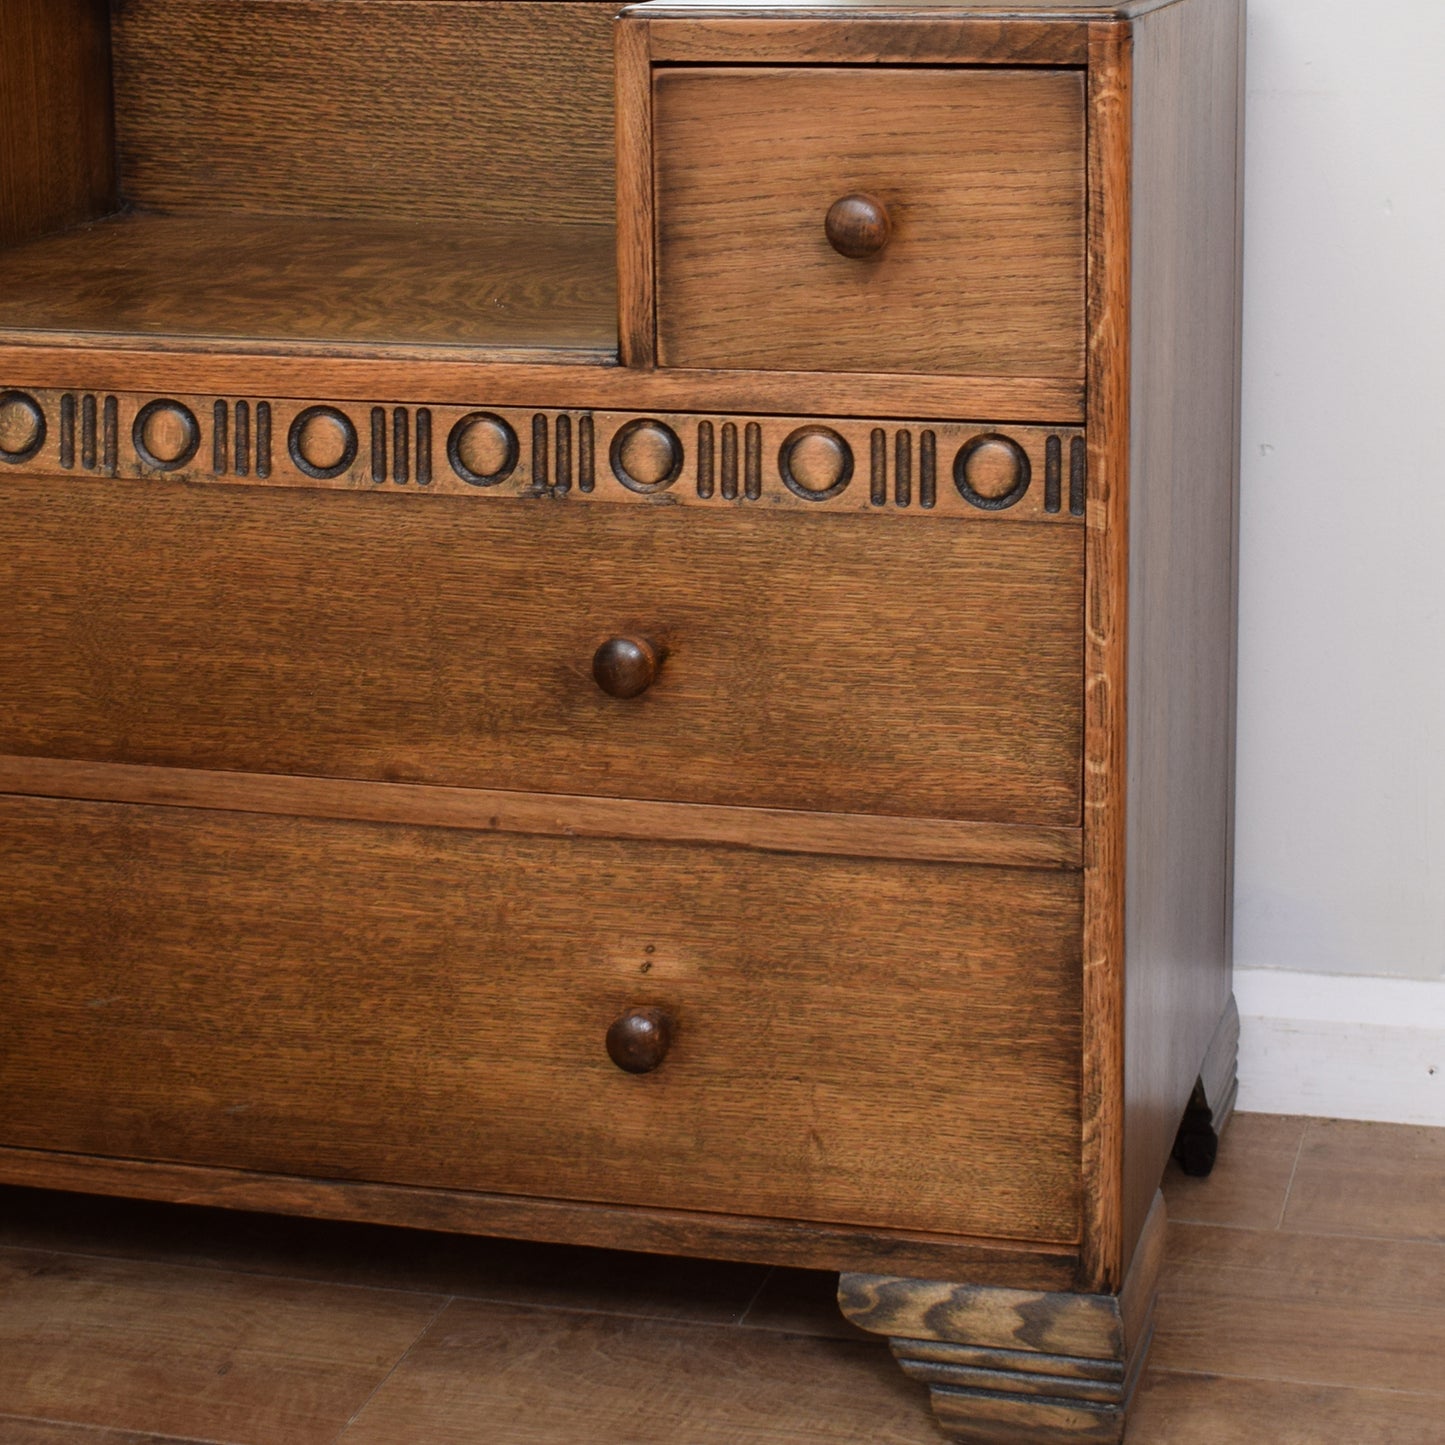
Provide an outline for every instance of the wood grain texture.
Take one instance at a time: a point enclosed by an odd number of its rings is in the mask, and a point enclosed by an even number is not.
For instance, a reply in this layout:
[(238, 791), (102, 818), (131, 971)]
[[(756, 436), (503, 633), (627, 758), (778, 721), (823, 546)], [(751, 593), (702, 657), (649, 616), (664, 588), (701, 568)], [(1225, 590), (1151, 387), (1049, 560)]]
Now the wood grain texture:
[[(1445, 1245), (1445, 1130), (1403, 1125), (1337, 1120), (1310, 1120), (1303, 1134), (1286, 1207), (1282, 1209), (1281, 1228), (1308, 1233), (1386, 1238)], [(1250, 1116), (1243, 1116), (1231, 1125), (1232, 1130)]]
[[(30, 477), (64, 480), (80, 473), (150, 481), (159, 476), (190, 483), (388, 492), (488, 500), (544, 499), (648, 506), (941, 517), (1083, 526), (1082, 508), (1071, 507), (1062, 484), (1069, 457), (1084, 441), (1077, 428), (1019, 427), (991, 422), (935, 423), (828, 417), (536, 409), (320, 399), (8, 389), (6, 411), (15, 434), (10, 438), (0, 417), (0, 461)], [(16, 460), (38, 417), (44, 434)]]
[(617, 196), (617, 264), (620, 354), (624, 366), (649, 369), (655, 361), (655, 278), (652, 98), (650, 28), (639, 20), (622, 19), (615, 31)]
[[(114, 805), (7, 799), (0, 806), (7, 1008), (0, 1051), (0, 1143), (297, 1174), (1069, 1243), (1078, 1230), (1078, 875), (740, 855), (678, 846), (539, 840)], [(619, 1072), (603, 1050), (606, 1027), (623, 1006), (662, 1007), (676, 1023), (667, 1063), (641, 1078)], [(762, 977), (779, 1003), (757, 1007)]]
[(627, 14), (660, 19), (735, 19), (744, 21), (781, 20), (797, 23), (803, 17), (855, 24), (872, 20), (912, 24), (949, 19), (960, 23), (971, 20), (1005, 21), (1054, 24), (1134, 18), (1178, 0), (1102, 0), (1098, 3), (1072, 3), (1068, 0), (642, 0), (627, 7)]
[(1222, 1376), (1285, 1380), (1296, 1384), (1442, 1395), (1440, 1363), (1445, 1342), (1445, 1249), (1436, 1244), (1298, 1234), (1181, 1224), (1170, 1231), (1166, 1285), (1160, 1297), (1154, 1361), (1158, 1368)]
[[(540, 355), (533, 350), (487, 353), (485, 404), (557, 407), (604, 407), (629, 410), (730, 411), (933, 418), (991, 418), (1000, 423), (1079, 425), (1084, 419), (1082, 380), (812, 373), (729, 370), (694, 372), (631, 370), (589, 354)], [(5, 385), (181, 394), (204, 392), (221, 396), (325, 396), (346, 401), (388, 397), (400, 403), (477, 405), (479, 357), (446, 348), (358, 348), (341, 344), (228, 341), (223, 353), (199, 339), (36, 334), (0, 331), (0, 366)]]
[(123, 191), (138, 208), (182, 215), (340, 216), (389, 223), (401, 217), (472, 224), (479, 219), (526, 224), (611, 224), (614, 204), (612, 18), (618, 6), (586, 0), (434, 0), (423, 7), (366, 0), (237, 0), (222, 6), (200, 0), (126, 0), (115, 19), (115, 74)]
[[(206, 1440), (248, 1440), (260, 1445), (329, 1445), (442, 1307), (443, 1297), (281, 1279), (17, 1250), (0, 1250), (0, 1402), (18, 1414)], [(56, 1350), (56, 1321), (63, 1319), (68, 1348)], [(0, 1440), (25, 1439), (12, 1434), (0, 1415)]]
[(1087, 31), (1084, 23), (1054, 20), (1038, 23), (966, 17), (964, 12), (920, 14), (901, 26), (897, 17), (877, 20), (860, 15), (820, 19), (795, 6), (786, 15), (758, 18), (720, 17), (713, 12), (690, 19), (651, 18), (649, 26), (654, 61), (665, 63), (914, 64), (944, 65), (987, 64), (1068, 66), (1087, 63)]
[(1285, 1210), (1308, 1122), (1301, 1117), (1234, 1113), (1221, 1140), (1215, 1167), (1206, 1178), (1188, 1177), (1175, 1165), (1166, 1172), (1164, 1190), (1171, 1222), (1231, 1225), (1263, 1229), (1277, 1228)]
[(117, 204), (110, 88), (110, 38), (106, 0), (0, 0), (0, 205), (0, 248), (108, 213)]
[(1124, 1241), (1138, 1230), (1212, 1037), (1230, 1002), (1229, 935), (1235, 541), (1238, 464), (1238, 271), (1237, 136), (1243, 8), (1236, 0), (1193, 0), (1135, 23), (1131, 367), (1128, 841), (1125, 920), (1127, 987)]
[(0, 756), (0, 793), (238, 811), (568, 837), (628, 838), (741, 846), (764, 851), (1029, 867), (1081, 868), (1081, 830), (939, 819), (745, 808), (287, 776)]
[(1130, 1404), (1151, 1339), (1153, 1311), (1166, 1234), (1164, 1205), (1158, 1195), (1119, 1296), (1032, 1292), (844, 1273), (839, 1281), (839, 1302), (846, 1318), (864, 1330), (885, 1335), (906, 1374), (928, 1386), (935, 1414), (944, 1428), (985, 1445), (1050, 1445), (1054, 1442), (1121, 1442)]
[[(42, 1190), (83, 1191), (140, 1200), (176, 1201), (222, 1209), (284, 1213), (293, 1216), (717, 1260), (727, 1259), (818, 1270), (887, 1270), (932, 1278), (952, 1274), (979, 1283), (1038, 1290), (1067, 1290), (1076, 1277), (1077, 1255), (1069, 1246), (1028, 1245), (1005, 1240), (854, 1227), (643, 1206), (627, 1207), (575, 1201), (290, 1176), (216, 1167), (160, 1164), (94, 1156), (0, 1147), (0, 1182)], [(846, 1327), (834, 1312), (833, 1334)]]
[[(86, 481), (43, 492), (20, 478), (0, 478), (0, 579), (17, 603), (0, 648), (14, 703), (0, 720), (0, 752), (87, 760), (632, 798), (1073, 827), (1079, 824), (1079, 529), (956, 523), (939, 532), (895, 518), (769, 516), (691, 508), (501, 507), (405, 496)], [(590, 675), (596, 646), (620, 630), (651, 636), (667, 655), (656, 683), (640, 699), (609, 699)], [(938, 598), (956, 599), (943, 625)]]
[(867, 1342), (800, 1338), (785, 1343), (760, 1332), (707, 1326), (659, 1327), (656, 1322), (494, 1307), (459, 1301), (449, 1309), (343, 1436), (346, 1445), (394, 1445), (411, 1437), (437, 1445), (661, 1445), (935, 1445), (938, 1439), (926, 1414), (912, 1405), (886, 1354)]
[(1088, 208), (1089, 232), (1087, 304), (1090, 378), (1087, 431), (1090, 501), (1087, 511), (1084, 646), (1084, 823), (1085, 827), (1083, 1131), (1082, 1154), (1085, 1188), (1084, 1286), (1103, 1291), (1119, 1288), (1125, 1257), (1122, 1205), (1124, 1002), (1124, 898), (1127, 711), (1126, 696), (1128, 588), (1129, 272), (1131, 159), (1130, 36), (1124, 27), (1097, 24), (1090, 31)]
[(0, 331), (72, 333), (85, 336), (194, 337), (214, 346), (273, 339), (368, 346), (405, 343), (533, 355), (546, 360), (612, 360), (617, 348), (613, 231), (606, 223), (526, 223), (504, 220), (279, 217), (239, 214), (165, 216), (131, 213), (0, 252)]
[[(655, 70), (658, 359), (663, 366), (1073, 376), (1083, 373), (1084, 155), (1082, 80), (1070, 71), (701, 67)], [(896, 236), (881, 258), (861, 262), (838, 256), (828, 244), (822, 224), (831, 204), (854, 191), (878, 196), (895, 216)]]

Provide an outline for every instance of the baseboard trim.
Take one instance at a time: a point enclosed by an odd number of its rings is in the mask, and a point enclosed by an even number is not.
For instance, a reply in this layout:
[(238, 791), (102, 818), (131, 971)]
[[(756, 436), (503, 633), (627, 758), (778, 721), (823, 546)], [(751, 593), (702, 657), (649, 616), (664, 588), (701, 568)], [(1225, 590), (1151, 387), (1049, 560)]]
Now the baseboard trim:
[(1425, 981), (1298, 972), (1272, 969), (1236, 969), (1233, 986), (1241, 1015), (1238, 1109), (1246, 1111), (1445, 1126), (1445, 979)]

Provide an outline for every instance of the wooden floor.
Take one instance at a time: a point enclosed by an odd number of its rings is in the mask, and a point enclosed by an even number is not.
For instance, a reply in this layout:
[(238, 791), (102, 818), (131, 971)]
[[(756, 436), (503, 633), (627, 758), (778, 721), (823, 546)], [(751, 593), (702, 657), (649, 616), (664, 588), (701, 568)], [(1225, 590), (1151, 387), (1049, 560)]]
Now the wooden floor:
[[(904, 1380), (881, 1343), (855, 1333), (836, 1316), (827, 1275), (669, 1260), (0, 1190), (0, 1441), (5, 1445), (158, 1445), (201, 1441), (283, 1445), (839, 1445), (938, 1445), (920, 1389)], [(1170, 1246), (1156, 1342), (1130, 1445), (1438, 1445), (1445, 1440), (1445, 1130), (1236, 1115), (1210, 1181), (1169, 1180)]]

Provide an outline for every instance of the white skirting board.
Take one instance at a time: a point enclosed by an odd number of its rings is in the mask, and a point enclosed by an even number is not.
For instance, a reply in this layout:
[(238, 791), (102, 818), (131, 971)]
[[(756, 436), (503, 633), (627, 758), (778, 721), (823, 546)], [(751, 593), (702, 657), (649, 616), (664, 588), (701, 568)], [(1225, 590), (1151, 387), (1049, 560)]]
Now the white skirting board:
[(1245, 1111), (1445, 1126), (1445, 979), (1429, 981), (1295, 972), (1271, 969), (1236, 969), (1234, 987), (1241, 1018), (1238, 1108)]

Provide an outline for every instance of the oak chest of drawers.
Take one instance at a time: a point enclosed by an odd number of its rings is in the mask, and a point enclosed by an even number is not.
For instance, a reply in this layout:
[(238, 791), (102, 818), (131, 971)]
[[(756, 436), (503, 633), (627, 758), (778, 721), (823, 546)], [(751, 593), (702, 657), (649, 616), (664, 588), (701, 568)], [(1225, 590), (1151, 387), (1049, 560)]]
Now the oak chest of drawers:
[(929, 1386), (943, 1427), (972, 1441), (1118, 1440), (1147, 1343), (1164, 1222), (1157, 1186), (1170, 1149), (1202, 1171), (1232, 1102), (1235, 1029), (1229, 986), (1241, 13), (1237, 0), (765, 3), (448, 0), (0, 0), (0, 565), (9, 616), (0, 634), (0, 1178), (8, 1182), (838, 1269), (841, 1307)]

